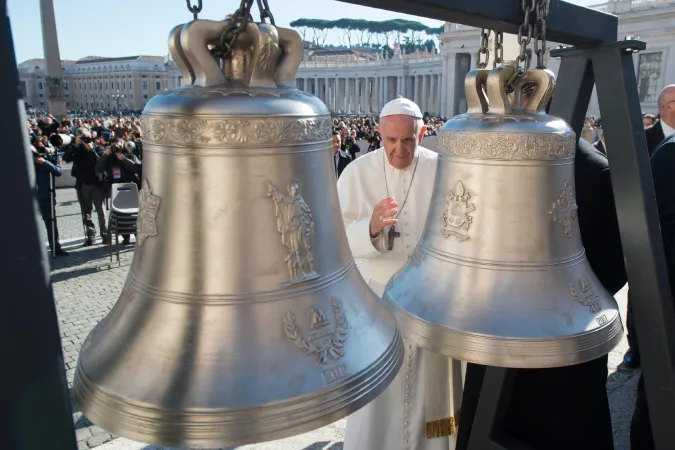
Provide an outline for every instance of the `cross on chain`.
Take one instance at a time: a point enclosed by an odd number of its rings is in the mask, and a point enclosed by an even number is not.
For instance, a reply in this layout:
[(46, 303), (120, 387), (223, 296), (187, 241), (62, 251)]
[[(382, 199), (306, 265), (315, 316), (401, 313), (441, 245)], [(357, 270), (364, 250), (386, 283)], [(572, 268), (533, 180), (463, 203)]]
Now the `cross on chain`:
[(388, 233), (388, 250), (393, 250), (393, 247), (395, 238), (401, 237), (401, 233), (396, 231), (395, 227), (396, 226), (392, 225)]

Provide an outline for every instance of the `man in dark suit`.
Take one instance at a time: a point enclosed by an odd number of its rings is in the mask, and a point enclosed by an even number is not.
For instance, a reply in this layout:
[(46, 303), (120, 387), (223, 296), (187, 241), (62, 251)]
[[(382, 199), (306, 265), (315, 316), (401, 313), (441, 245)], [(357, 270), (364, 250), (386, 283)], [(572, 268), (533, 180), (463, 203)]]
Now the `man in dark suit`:
[[(652, 156), (657, 147), (664, 141), (664, 139), (675, 133), (675, 85), (668, 85), (660, 93), (658, 99), (660, 119), (653, 125), (645, 129), (645, 133), (649, 155)], [(633, 319), (631, 295), (629, 294), (626, 323), (627, 337), (629, 349), (624, 356), (624, 362), (628, 368), (638, 368), (640, 365), (639, 345)]]
[[(675, 294), (673, 290), (675, 283), (675, 178), (672, 173), (675, 169), (675, 134), (671, 134), (655, 150), (650, 160), (655, 195), (658, 209), (665, 254), (671, 289), (671, 295)], [(632, 419), (630, 437), (632, 450), (654, 450), (654, 446), (643, 376), (639, 381), (634, 414)], [(675, 112), (675, 102), (671, 102), (670, 106)]]
[[(613, 450), (613, 437), (610, 412), (606, 388), (608, 356), (604, 356), (590, 362), (562, 368), (518, 370), (511, 396), (511, 401), (506, 414), (505, 433), (529, 446), (532, 450), (559, 450), (578, 449)], [(579, 139), (575, 159), (575, 179), (580, 233), (589, 263), (603, 286), (613, 295), (623, 287), (627, 281), (607, 157), (585, 140)]]
[(341, 149), (341, 136), (339, 131), (333, 131), (332, 138), (332, 152), (334, 161), (334, 165), (336, 174), (336, 179), (339, 178), (342, 172), (347, 165), (352, 162), (352, 158), (349, 153)]

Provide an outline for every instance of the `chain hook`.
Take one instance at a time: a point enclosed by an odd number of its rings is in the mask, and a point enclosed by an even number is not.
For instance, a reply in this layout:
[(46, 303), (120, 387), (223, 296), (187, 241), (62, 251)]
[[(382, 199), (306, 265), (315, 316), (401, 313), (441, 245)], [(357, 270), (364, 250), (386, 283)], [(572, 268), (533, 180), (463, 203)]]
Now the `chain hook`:
[(198, 20), (198, 14), (202, 11), (203, 3), (202, 5), (202, 0), (197, 0), (197, 5), (192, 6), (191, 0), (186, 0), (187, 7), (190, 12), (193, 13), (194, 20)]

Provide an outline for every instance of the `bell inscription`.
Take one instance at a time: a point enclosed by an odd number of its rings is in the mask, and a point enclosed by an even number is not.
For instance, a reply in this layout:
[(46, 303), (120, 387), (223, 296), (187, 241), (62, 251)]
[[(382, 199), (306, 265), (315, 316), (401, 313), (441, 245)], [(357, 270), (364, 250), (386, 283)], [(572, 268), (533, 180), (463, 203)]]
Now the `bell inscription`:
[(286, 260), (291, 280), (281, 286), (289, 286), (318, 278), (319, 276), (315, 271), (310, 239), (314, 232), (314, 224), (311, 210), (300, 194), (300, 183), (297, 179), (288, 184), (288, 194), (281, 193), (275, 186), (268, 182), (268, 196), (274, 200), (276, 208), (277, 228), (282, 237), (282, 242), (288, 249)]
[(160, 197), (153, 194), (147, 178), (145, 178), (143, 182), (143, 188), (140, 195), (140, 204), (137, 228), (138, 234), (138, 240), (139, 246), (142, 246), (148, 237), (157, 236), (158, 232), (156, 221), (156, 217), (160, 204)]
[[(317, 355), (316, 365), (321, 366), (328, 365), (332, 360), (336, 361), (344, 356), (344, 344), (347, 338), (348, 330), (349, 326), (342, 310), (342, 302), (337, 298), (333, 297), (331, 300), (335, 321), (335, 327), (333, 331), (322, 330), (328, 323), (325, 315), (321, 309), (315, 304), (310, 310), (310, 329), (320, 328), (318, 330), (305, 336), (303, 332), (297, 324), (295, 314), (289, 310), (286, 314), (283, 320), (284, 324), (284, 331), (287, 339), (294, 343), (297, 348), (308, 354)], [(326, 323), (315, 328), (315, 319)]]
[(443, 235), (447, 238), (451, 237), (455, 237), (458, 241), (463, 242), (471, 238), (468, 236), (460, 233), (456, 230), (461, 230), (468, 231), (473, 218), (468, 214), (476, 210), (475, 204), (469, 202), (471, 195), (465, 188), (461, 180), (457, 182), (454, 190), (450, 190), (446, 197), (446, 210), (443, 215), (443, 220), (446, 226), (442, 231)]
[(577, 219), (577, 210), (578, 208), (575, 199), (573, 188), (569, 182), (565, 182), (563, 187), (557, 200), (552, 205), (552, 209), (548, 212), (553, 218), (554, 222), (559, 223), (562, 227), (566, 236), (571, 238), (573, 237), (574, 223)]
[(581, 277), (577, 282), (569, 282), (568, 286), (570, 293), (575, 301), (584, 306), (589, 308), (591, 313), (596, 313), (601, 311), (599, 300), (599, 297), (589, 279), (585, 277)]

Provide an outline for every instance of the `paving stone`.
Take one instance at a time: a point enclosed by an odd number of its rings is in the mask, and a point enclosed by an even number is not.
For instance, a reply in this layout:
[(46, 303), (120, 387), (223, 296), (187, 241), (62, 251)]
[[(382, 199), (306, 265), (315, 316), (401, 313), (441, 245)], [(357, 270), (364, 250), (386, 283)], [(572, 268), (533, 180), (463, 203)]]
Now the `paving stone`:
[(94, 448), (98, 446), (100, 446), (108, 442), (112, 441), (113, 438), (112, 435), (106, 432), (101, 434), (95, 435), (88, 439), (87, 442), (90, 448)]

